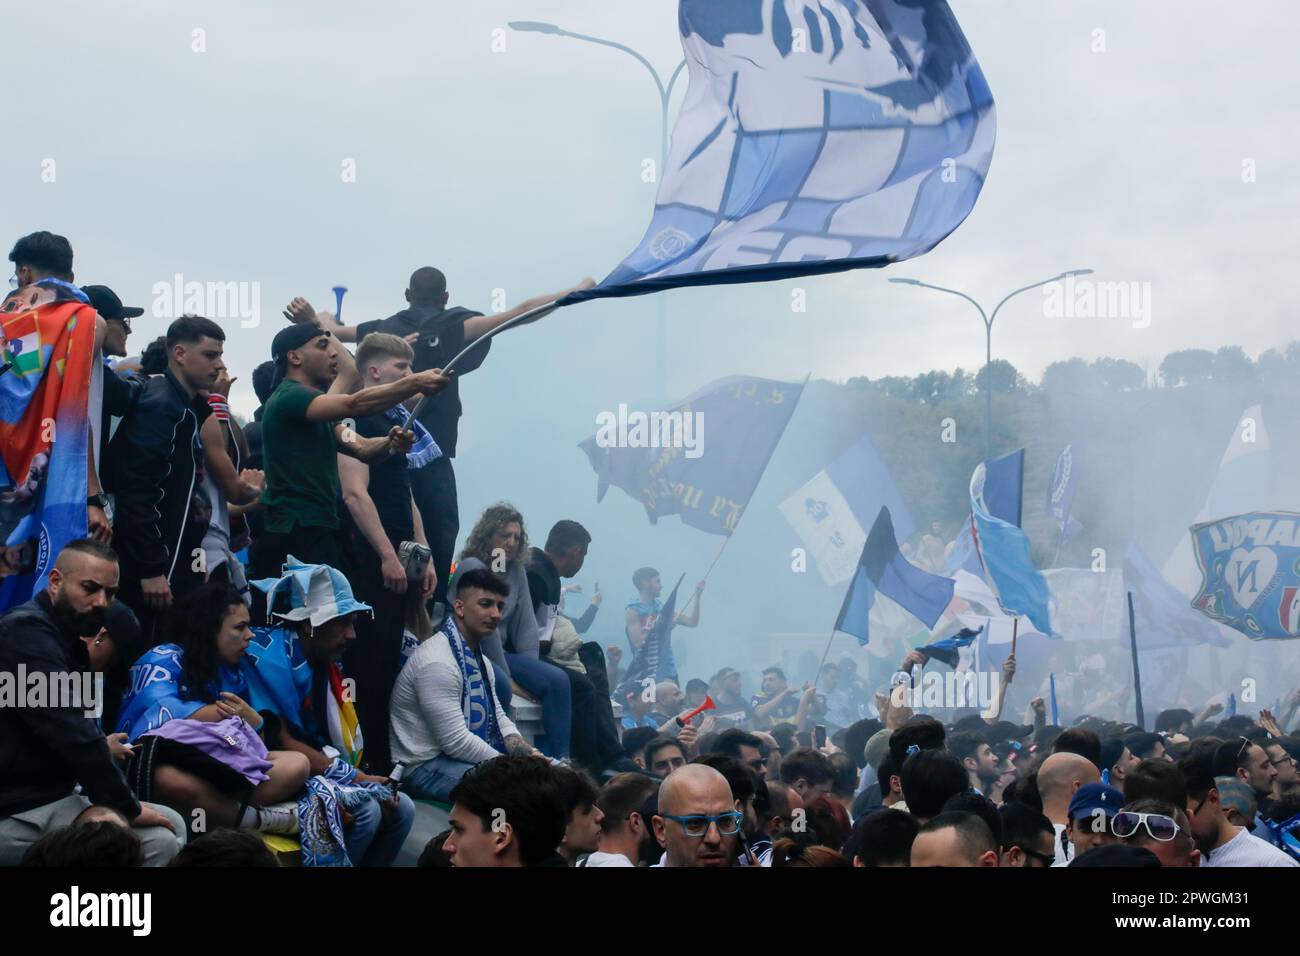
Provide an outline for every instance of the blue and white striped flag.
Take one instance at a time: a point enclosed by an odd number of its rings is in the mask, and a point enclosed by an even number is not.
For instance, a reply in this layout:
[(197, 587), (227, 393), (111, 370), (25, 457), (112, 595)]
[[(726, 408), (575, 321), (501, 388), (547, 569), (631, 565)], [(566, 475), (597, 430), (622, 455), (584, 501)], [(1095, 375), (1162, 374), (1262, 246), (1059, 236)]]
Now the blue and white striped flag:
[(680, 0), (679, 23), (691, 83), (678, 120), (650, 226), (637, 248), (597, 287), (568, 296), (564, 305), (594, 297), (638, 295), (679, 286), (772, 280), (884, 265), (926, 253), (953, 231), (973, 209), (991, 163), (996, 127), (993, 99), (980, 68), (946, 1), (934, 0)]

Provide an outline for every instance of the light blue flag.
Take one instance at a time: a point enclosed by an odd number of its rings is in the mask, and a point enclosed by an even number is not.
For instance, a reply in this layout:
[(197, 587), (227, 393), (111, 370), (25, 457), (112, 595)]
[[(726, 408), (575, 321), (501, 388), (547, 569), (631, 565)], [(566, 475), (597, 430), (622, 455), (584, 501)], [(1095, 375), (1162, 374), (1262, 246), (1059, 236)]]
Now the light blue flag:
[(1032, 563), (1028, 538), (1020, 528), (991, 514), (984, 496), (986, 468), (982, 463), (973, 472), (970, 488), (974, 539), (984, 576), (997, 595), (1001, 607), (1007, 614), (1025, 614), (1042, 634), (1051, 634), (1048, 606), (1049, 592), (1045, 579)]
[(947, 2), (938, 0), (680, 0), (678, 21), (691, 84), (678, 119), (649, 229), (634, 251), (598, 287), (570, 295), (563, 304), (599, 297), (637, 295), (679, 286), (772, 280), (890, 264), (925, 253), (954, 231), (972, 210), (991, 164), (996, 125), (993, 99), (980, 68)]
[[(990, 515), (1017, 526), (1021, 525), (1022, 515), (1024, 449), (1018, 449), (1001, 457), (987, 460), (984, 464), (985, 474), (983, 488), (983, 499)], [(944, 576), (953, 576), (960, 568), (978, 576), (982, 576), (983, 572), (972, 533), (973, 523), (969, 518), (953, 542), (943, 572)]]
[(803, 542), (827, 584), (834, 587), (853, 577), (869, 531), (883, 506), (889, 510), (897, 538), (906, 541), (915, 531), (915, 523), (892, 477), (868, 435), (863, 437), (779, 505), (780, 510)]

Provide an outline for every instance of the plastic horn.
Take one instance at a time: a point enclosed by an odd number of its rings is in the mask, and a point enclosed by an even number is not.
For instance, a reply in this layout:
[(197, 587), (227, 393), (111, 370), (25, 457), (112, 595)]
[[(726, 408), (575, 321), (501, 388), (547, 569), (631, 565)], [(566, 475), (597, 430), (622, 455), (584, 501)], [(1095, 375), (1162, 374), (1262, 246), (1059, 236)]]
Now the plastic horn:
[(343, 324), (342, 317), (342, 303), (344, 295), (348, 291), (346, 286), (333, 286), (332, 290), (336, 298), (336, 303), (335, 320), (339, 325)]
[(699, 706), (683, 717), (674, 718), (679, 727), (685, 727), (687, 723), (704, 711), (717, 708), (711, 697), (706, 695), (705, 701)]

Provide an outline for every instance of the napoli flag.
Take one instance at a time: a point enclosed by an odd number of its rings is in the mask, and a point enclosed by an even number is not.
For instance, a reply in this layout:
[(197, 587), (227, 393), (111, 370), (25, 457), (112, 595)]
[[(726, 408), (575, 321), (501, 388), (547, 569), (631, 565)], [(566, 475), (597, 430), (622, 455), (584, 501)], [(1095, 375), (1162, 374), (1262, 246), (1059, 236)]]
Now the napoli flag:
[(953, 232), (972, 210), (991, 164), (996, 126), (993, 99), (980, 68), (947, 2), (934, 0), (680, 0), (679, 26), (690, 79), (649, 228), (634, 251), (597, 287), (570, 295), (564, 304), (596, 297), (638, 295), (678, 286), (771, 280), (884, 265), (924, 254)]
[(993, 588), (1003, 609), (1010, 614), (1028, 616), (1037, 630), (1045, 634), (1051, 634), (1048, 605), (1050, 595), (1045, 579), (1032, 563), (1028, 538), (1020, 528), (995, 516), (990, 512), (984, 496), (985, 467), (982, 463), (976, 468), (971, 480), (972, 527), (977, 553), (986, 578)]

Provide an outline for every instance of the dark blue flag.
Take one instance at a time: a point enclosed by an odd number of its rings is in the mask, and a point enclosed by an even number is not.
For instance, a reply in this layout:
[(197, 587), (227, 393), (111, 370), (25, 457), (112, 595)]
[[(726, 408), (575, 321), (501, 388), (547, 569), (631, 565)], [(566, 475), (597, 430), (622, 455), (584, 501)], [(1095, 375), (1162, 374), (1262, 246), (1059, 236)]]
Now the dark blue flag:
[(1081, 447), (1077, 442), (1066, 446), (1058, 458), (1047, 491), (1046, 511), (1057, 523), (1061, 530), (1060, 540), (1062, 544), (1082, 530), (1082, 526), (1071, 517), (1072, 504), (1077, 486), (1079, 473), (1079, 452)]
[(836, 630), (855, 635), (861, 643), (866, 644), (869, 636), (868, 617), (877, 591), (902, 606), (929, 627), (933, 627), (951, 602), (955, 585), (952, 579), (934, 575), (910, 564), (902, 555), (897, 542), (888, 508), (882, 507), (868, 536), (855, 574), (837, 620)]
[(976, 629), (964, 628), (957, 633), (918, 648), (916, 650), (924, 656), (926, 661), (935, 660), (942, 662), (955, 669), (959, 661), (959, 649), (970, 645), (983, 630), (982, 626)]
[(709, 384), (669, 410), (648, 413), (628, 410), (627, 405), (598, 416), (599, 432), (580, 444), (598, 475), (597, 501), (614, 485), (642, 503), (652, 524), (665, 515), (677, 514), (685, 524), (713, 534), (730, 535), (736, 527), (796, 406), (804, 386), (765, 379), (736, 376)]
[(661, 672), (661, 665), (670, 659), (668, 652), (671, 645), (671, 637), (676, 615), (675, 607), (679, 586), (686, 575), (682, 574), (662, 608), (654, 625), (644, 638), (642, 645), (635, 653), (629, 665), (617, 695), (621, 702), (626, 693), (633, 689), (642, 690), (650, 686), (646, 682), (656, 683), (673, 675)]

